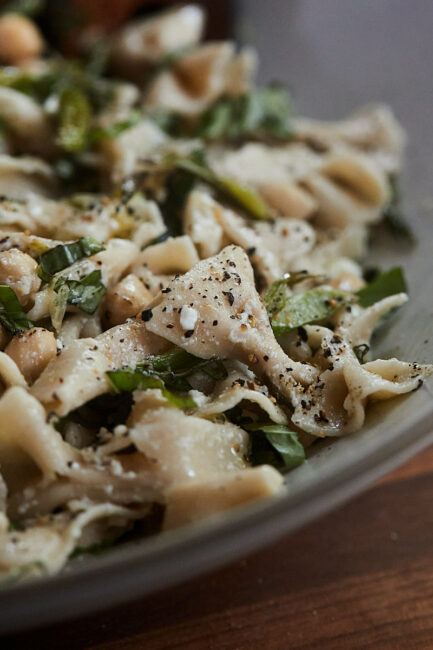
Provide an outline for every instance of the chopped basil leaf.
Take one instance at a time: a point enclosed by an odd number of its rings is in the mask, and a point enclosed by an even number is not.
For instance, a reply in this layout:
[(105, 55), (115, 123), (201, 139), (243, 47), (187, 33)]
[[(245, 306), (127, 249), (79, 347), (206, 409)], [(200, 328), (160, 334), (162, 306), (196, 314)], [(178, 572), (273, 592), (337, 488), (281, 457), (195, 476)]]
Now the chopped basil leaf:
[(202, 115), (195, 135), (207, 139), (214, 139), (237, 140), (248, 138), (265, 139), (270, 138), (287, 139), (291, 135), (289, 124), (291, 110), (288, 92), (284, 88), (277, 86), (272, 86), (265, 88), (257, 89), (248, 94), (237, 96), (228, 96), (220, 98), (208, 109)]
[(394, 267), (388, 271), (381, 273), (370, 283), (356, 292), (360, 305), (365, 308), (370, 306), (387, 297), (395, 294), (407, 292), (407, 287), (404, 276), (403, 271), (401, 267)]
[(119, 393), (124, 392), (131, 392), (137, 389), (144, 390), (158, 388), (169, 403), (178, 408), (183, 409), (191, 409), (196, 407), (196, 403), (191, 396), (179, 396), (166, 389), (164, 381), (156, 375), (148, 374), (144, 371), (138, 368), (134, 369), (129, 367), (125, 367), (114, 371), (110, 371), (106, 373), (108, 380), (115, 392)]
[(322, 280), (324, 276), (313, 275), (309, 274), (308, 271), (303, 270), (286, 273), (283, 279), (275, 281), (268, 289), (263, 297), (263, 300), (270, 316), (284, 307), (287, 296), (286, 287), (290, 288), (301, 282), (308, 280)]
[(91, 144), (98, 143), (103, 140), (115, 138), (125, 131), (137, 125), (143, 117), (138, 110), (132, 110), (128, 118), (124, 120), (115, 123), (105, 128), (100, 127), (90, 129), (87, 136), (87, 143)]
[(89, 257), (105, 249), (103, 245), (92, 237), (84, 237), (77, 241), (67, 244), (60, 244), (39, 256), (39, 263), (38, 274), (40, 278), (48, 283), (56, 273), (70, 266), (77, 261), (83, 258)]
[(85, 93), (77, 87), (66, 87), (60, 93), (59, 101), (58, 118), (57, 143), (62, 149), (68, 152), (79, 152), (86, 148), (88, 132), (90, 126), (91, 114), (91, 105)]
[(291, 109), (289, 95), (286, 89), (275, 85), (267, 87), (256, 89), (247, 94), (232, 96), (227, 95), (219, 98), (195, 120), (184, 117), (175, 111), (157, 111), (151, 115), (152, 119), (164, 130), (174, 137), (181, 137), (200, 138), (208, 140), (240, 141), (246, 139), (282, 139), (286, 140), (291, 137), (290, 122)]
[(390, 180), (391, 190), (391, 196), (390, 201), (385, 210), (383, 215), (385, 223), (392, 233), (402, 237), (405, 237), (413, 241), (415, 240), (414, 232), (402, 212), (401, 205), (401, 189), (398, 181), (398, 177), (392, 176)]
[(73, 280), (60, 277), (54, 285), (54, 291), (57, 293), (62, 292), (67, 303), (76, 306), (85, 313), (92, 314), (96, 311), (101, 299), (106, 292), (106, 288), (102, 281), (102, 275), (100, 270), (94, 270), (83, 278), (79, 280)]
[(356, 356), (357, 356), (358, 361), (362, 364), (365, 362), (365, 358), (368, 353), (370, 349), (369, 345), (364, 343), (360, 344), (353, 347), (353, 351), (354, 351)]
[(0, 285), (0, 322), (10, 333), (15, 333), (26, 330), (33, 327), (33, 323), (27, 317), (14, 291), (8, 285)]
[(270, 318), (271, 325), (275, 334), (281, 334), (301, 326), (323, 320), (328, 317), (350, 300), (350, 294), (337, 290), (322, 288), (313, 289), (305, 292), (288, 296), (285, 290), (286, 285), (285, 281), (276, 281), (262, 297)]
[[(242, 425), (244, 429), (253, 434), (251, 437), (252, 453), (252, 464), (256, 465), (265, 463), (279, 466), (283, 465), (288, 468), (293, 468), (301, 464), (305, 461), (305, 451), (295, 432), (291, 431), (284, 425), (255, 423), (251, 424)], [(264, 436), (258, 436), (254, 434), (264, 434)], [(268, 444), (265, 444), (265, 439)]]
[[(156, 375), (163, 379), (166, 384), (171, 387), (180, 389), (178, 380), (186, 377), (199, 370), (204, 372), (216, 380), (221, 380), (227, 378), (227, 372), (222, 362), (217, 359), (203, 359), (196, 357), (179, 347), (175, 347), (164, 354), (153, 357), (151, 357), (136, 365), (139, 369)], [(192, 387), (187, 383), (183, 382), (184, 390), (188, 390)]]
[[(193, 188), (195, 183), (195, 176), (191, 173), (182, 169), (175, 169), (173, 173), (168, 176), (166, 187), (166, 194), (161, 206), (161, 210), (165, 224), (170, 235), (177, 236), (183, 234), (181, 216), (189, 195)], [(203, 155), (201, 151), (196, 151), (190, 156), (197, 161), (201, 161)]]
[(216, 380), (221, 380), (227, 378), (227, 372), (222, 362), (217, 359), (202, 359), (195, 356), (178, 347), (174, 347), (166, 353), (149, 358), (137, 364), (135, 368), (126, 367), (107, 373), (109, 379), (116, 392), (132, 391), (136, 389), (159, 388), (170, 403), (179, 408), (195, 408), (195, 402), (190, 396), (184, 397), (174, 395), (165, 388), (186, 392), (190, 390), (191, 386), (187, 380), (188, 376), (200, 370)]

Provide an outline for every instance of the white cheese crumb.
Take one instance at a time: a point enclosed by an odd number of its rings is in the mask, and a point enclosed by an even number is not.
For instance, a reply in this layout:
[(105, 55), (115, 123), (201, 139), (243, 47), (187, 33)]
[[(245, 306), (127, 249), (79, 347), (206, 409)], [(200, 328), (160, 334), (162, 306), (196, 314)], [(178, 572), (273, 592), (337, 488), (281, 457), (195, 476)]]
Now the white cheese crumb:
[(185, 330), (193, 330), (196, 324), (198, 317), (198, 313), (195, 309), (188, 306), (189, 305), (184, 305), (181, 310), (180, 315), (180, 323), (181, 327)]

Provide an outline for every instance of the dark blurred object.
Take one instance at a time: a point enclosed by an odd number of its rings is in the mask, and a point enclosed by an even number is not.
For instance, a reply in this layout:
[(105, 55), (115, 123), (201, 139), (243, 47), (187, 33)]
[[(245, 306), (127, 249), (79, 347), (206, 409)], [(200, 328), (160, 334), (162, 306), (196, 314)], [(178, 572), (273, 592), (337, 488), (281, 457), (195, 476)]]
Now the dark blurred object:
[[(56, 49), (68, 55), (79, 55), (79, 43), (85, 40), (96, 40), (115, 31), (131, 19), (153, 14), (164, 9), (184, 3), (175, 2), (169, 0), (17, 0), (0, 0), (1, 11), (11, 11), (23, 13), (34, 18), (41, 28), (48, 42)], [(232, 36), (232, 0), (203, 0), (194, 3), (205, 7), (208, 16), (206, 34), (206, 38), (221, 39)]]

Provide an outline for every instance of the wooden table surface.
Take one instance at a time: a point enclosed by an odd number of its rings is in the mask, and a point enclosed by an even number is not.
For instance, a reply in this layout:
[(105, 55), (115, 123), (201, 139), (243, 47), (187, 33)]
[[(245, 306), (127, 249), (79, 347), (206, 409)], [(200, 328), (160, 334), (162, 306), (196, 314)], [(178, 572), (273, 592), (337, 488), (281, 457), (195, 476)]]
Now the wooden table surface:
[(256, 554), (216, 572), (153, 596), (70, 623), (0, 640), (2, 650), (27, 649), (60, 650), (160, 650), (167, 648), (180, 650), (313, 649), (433, 649), (433, 446), (381, 481), (361, 496), (305, 528)]

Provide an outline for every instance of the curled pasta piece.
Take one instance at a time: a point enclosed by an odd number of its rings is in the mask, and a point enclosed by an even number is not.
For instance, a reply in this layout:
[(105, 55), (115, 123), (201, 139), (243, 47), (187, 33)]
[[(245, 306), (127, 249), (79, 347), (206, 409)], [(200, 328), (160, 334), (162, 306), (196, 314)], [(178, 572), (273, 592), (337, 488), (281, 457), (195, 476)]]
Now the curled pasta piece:
[(280, 424), (287, 424), (288, 420), (282, 408), (277, 405), (275, 398), (269, 395), (267, 388), (256, 383), (254, 376), (247, 368), (241, 364), (231, 364), (236, 366), (229, 373), (226, 379), (217, 383), (214, 391), (194, 413), (202, 417), (210, 417), (230, 410), (243, 401), (254, 403), (260, 407), (273, 422)]
[(161, 73), (151, 85), (145, 96), (145, 103), (147, 107), (176, 111), (188, 115), (194, 115), (199, 113), (222, 94), (241, 94), (249, 89), (256, 66), (256, 57), (250, 49), (246, 49), (236, 56), (234, 43), (228, 42), (221, 43), (216, 42), (203, 45), (180, 58), (169, 71)]
[(0, 89), (0, 115), (2, 122), (6, 124), (15, 142), (15, 146), (23, 152), (28, 153), (45, 155), (52, 152), (53, 148), (53, 136), (49, 119), (41, 106), (33, 99), (24, 93), (2, 86)]
[(1, 578), (14, 577), (14, 571), (18, 573), (20, 568), (26, 569), (26, 576), (56, 573), (60, 570), (76, 546), (85, 547), (114, 539), (127, 530), (133, 521), (147, 515), (149, 506), (134, 510), (108, 503), (92, 504), (87, 501), (70, 502), (68, 511), (59, 515), (51, 517), (50, 521), (38, 523), (22, 531), (0, 532), (0, 574)]
[(130, 78), (138, 76), (139, 80), (152, 64), (156, 63), (168, 53), (193, 46), (201, 39), (204, 27), (204, 11), (196, 5), (188, 4), (160, 14), (154, 18), (136, 21), (123, 28), (115, 37), (111, 49), (111, 58), (115, 69)]
[(174, 408), (140, 409), (140, 394), (136, 391), (135, 398), (138, 404), (139, 417), (133, 413), (131, 417), (133, 423), (129, 430), (130, 439), (152, 464), (153, 471), (166, 487), (194, 479), (204, 480), (216, 474), (234, 471), (245, 467), (245, 458), (248, 447), (248, 434), (238, 427), (230, 423), (216, 423), (191, 415), (187, 415)]
[(55, 189), (56, 183), (54, 174), (50, 166), (38, 158), (27, 157), (14, 157), (4, 154), (0, 154), (0, 194), (4, 196), (13, 197), (17, 199), (23, 199), (36, 193), (45, 196), (50, 196)]
[(205, 481), (191, 481), (175, 486), (168, 490), (167, 497), (167, 505), (164, 520), (164, 529), (170, 529), (222, 514), (228, 510), (265, 498), (274, 497), (283, 492), (283, 476), (273, 468), (267, 465), (263, 465), (255, 468), (247, 468), (241, 471), (222, 474)]
[(324, 122), (302, 117), (294, 119), (293, 126), (296, 137), (308, 141), (321, 148), (330, 149), (338, 148), (343, 144), (369, 153), (381, 166), (387, 173), (394, 173), (400, 169), (402, 156), (406, 139), (405, 134), (390, 108), (385, 105), (379, 104), (364, 107), (343, 120), (334, 122)]
[(314, 173), (303, 179), (303, 183), (311, 192), (317, 201), (318, 205), (318, 213), (316, 219), (321, 226), (328, 227), (343, 227), (350, 223), (372, 223), (379, 220), (389, 200), (390, 195), (389, 184), (385, 175), (377, 163), (365, 155), (351, 152), (346, 154), (342, 153), (331, 155), (324, 163), (319, 173)]
[(60, 415), (64, 415), (93, 398), (110, 390), (104, 374), (108, 371), (123, 365), (134, 364), (152, 354), (158, 354), (166, 350), (168, 346), (167, 342), (158, 336), (152, 335), (146, 330), (142, 322), (133, 321), (106, 331), (95, 339), (87, 338), (74, 341), (57, 357), (51, 361), (31, 388), (31, 393), (50, 411), (54, 411)]
[[(224, 359), (236, 359), (249, 366), (257, 376), (265, 376), (279, 391), (290, 399), (299, 382), (310, 384), (316, 374), (316, 370), (307, 364), (298, 363), (287, 357), (277, 342), (271, 328), (266, 310), (255, 288), (253, 270), (245, 252), (237, 246), (227, 246), (219, 255), (200, 262), (189, 272), (172, 280), (161, 295), (155, 299), (143, 314), (146, 328), (153, 333), (164, 333), (164, 337), (199, 357), (208, 358), (215, 356)], [(184, 306), (191, 306), (197, 316), (188, 328), (183, 327), (181, 315)]]
[(308, 326), (307, 331), (313, 338), (322, 337), (321, 348), (326, 354), (328, 368), (321, 373), (316, 383), (307, 388), (303, 396), (300, 395), (291, 420), (303, 430), (321, 437), (346, 435), (360, 429), (364, 423), (367, 400), (385, 399), (413, 391), (421, 385), (424, 378), (432, 373), (432, 367), (390, 359), (385, 361), (381, 360), (361, 365), (351, 347), (340, 337), (326, 328)]

